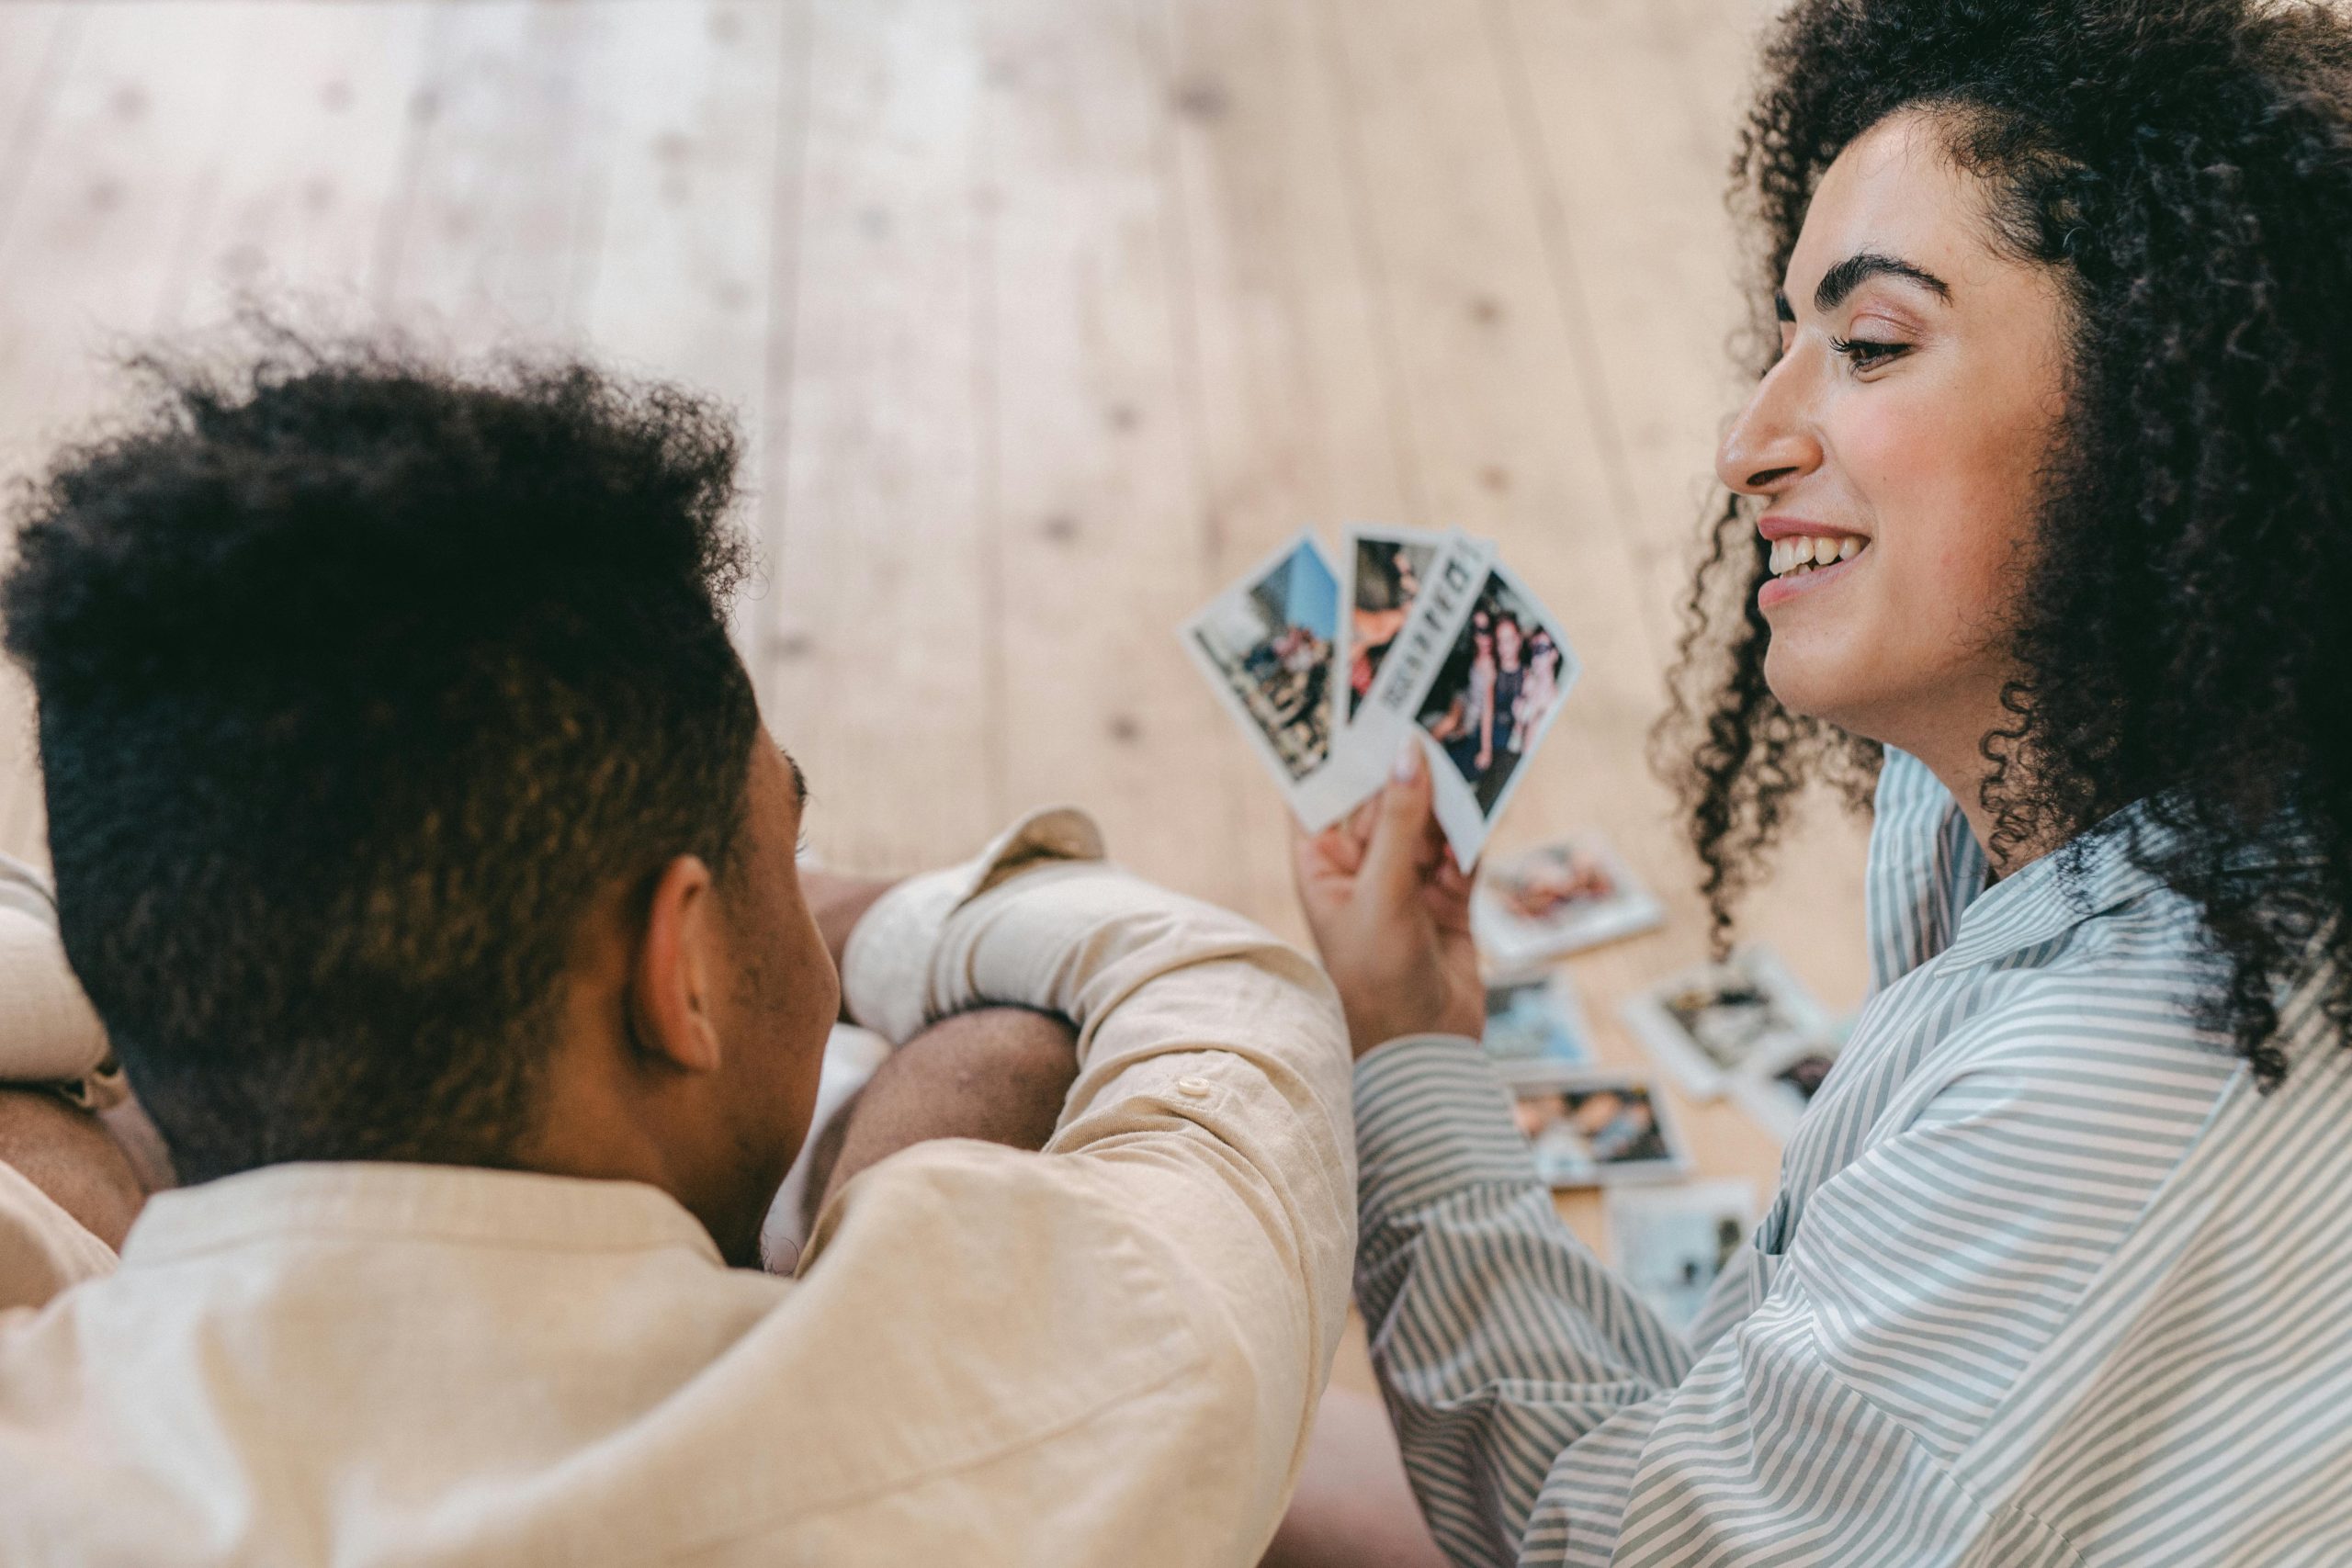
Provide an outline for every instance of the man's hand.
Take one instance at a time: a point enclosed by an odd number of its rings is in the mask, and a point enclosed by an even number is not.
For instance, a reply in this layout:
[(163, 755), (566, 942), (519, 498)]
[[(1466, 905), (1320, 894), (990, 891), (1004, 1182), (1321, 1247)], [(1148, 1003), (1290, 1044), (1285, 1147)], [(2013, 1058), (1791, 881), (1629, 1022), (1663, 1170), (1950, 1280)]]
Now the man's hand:
[(1467, 917), (1471, 878), (1455, 864), (1432, 814), (1430, 783), (1419, 742), (1414, 740), (1382, 794), (1347, 819), (1315, 836), (1295, 836), (1294, 865), (1299, 895), (1323, 962), (1341, 998), (1356, 1056), (1403, 1035), (1430, 1032), (1478, 1037), (1484, 1027), (1484, 994)]

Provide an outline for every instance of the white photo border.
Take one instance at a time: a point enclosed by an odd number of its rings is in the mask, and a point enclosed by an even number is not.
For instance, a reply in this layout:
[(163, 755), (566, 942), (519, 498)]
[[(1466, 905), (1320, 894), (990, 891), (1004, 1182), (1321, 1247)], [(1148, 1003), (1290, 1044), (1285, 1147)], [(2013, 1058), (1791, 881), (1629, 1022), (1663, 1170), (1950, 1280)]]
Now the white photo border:
[(1303, 549), (1312, 551), (1335, 583), (1335, 647), (1346, 591), (1313, 529), (1302, 528), (1264, 555), (1182, 623), (1176, 632), (1190, 661), (1203, 676), (1218, 704), (1243, 732), (1248, 745), (1308, 830), (1318, 830), (1347, 807), (1327, 810), (1323, 798), (1333, 784), (1342, 741), (1338, 687), (1340, 673), (1335, 663), (1326, 677), (1327, 749), (1322, 762), (1306, 776), (1295, 779), (1255, 717), (1238, 697), (1198, 636), (1199, 629), (1225, 603), (1248, 591)]
[[(1581, 671), (1581, 663), (1556, 616), (1498, 557), (1489, 554), (1476, 584), (1420, 692), (1415, 694), (1409, 722), (1422, 744), (1435, 786), (1433, 794), (1436, 815), (1459, 865), (1466, 871), (1475, 867), (1495, 823), (1500, 819), (1526, 779), (1537, 752), (1564, 708)], [(1550, 634), (1563, 659), (1555, 700), (1532, 734), (1525, 737), (1520, 748), (1520, 759), (1490, 809), (1481, 812), (1475, 794), (1436, 740), (1418, 723), (1418, 712), (1438, 671), (1459, 639), (1469, 615), (1491, 581), (1497, 581), (1533, 613), (1540, 626)]]
[(1482, 976), (1482, 995), (1499, 987), (1543, 984), (1552, 1005), (1559, 1011), (1588, 1054), (1588, 1060), (1568, 1063), (1551, 1057), (1520, 1058), (1499, 1057), (1481, 1048), (1498, 1076), (1512, 1086), (1524, 1079), (1600, 1069), (1597, 1043), (1589, 1012), (1570, 975), (1556, 968), (1528, 968)]
[[(1514, 852), (1479, 879), (1474, 890), (1471, 915), (1473, 930), (1482, 953), (1499, 970), (1514, 969), (1585, 951), (1655, 929), (1665, 923), (1665, 906), (1635, 873), (1607, 835), (1594, 829), (1568, 834)], [(1547, 930), (1546, 923), (1527, 919), (1505, 908), (1490, 880), (1521, 861), (1565, 849), (1603, 866), (1617, 892), (1573, 922), (1557, 922), (1568, 930)]]
[(1719, 1068), (1690, 1039), (1666, 1004), (1666, 998), (1726, 968), (1743, 971), (1792, 1024), (1787, 1034), (1760, 1042), (1749, 1061), (1779, 1049), (1782, 1040), (1827, 1037), (1827, 1016), (1772, 950), (1758, 943), (1736, 948), (1722, 965), (1707, 963), (1690, 965), (1658, 980), (1624, 1002), (1620, 1016), (1629, 1030), (1695, 1100), (1721, 1099), (1738, 1073)]

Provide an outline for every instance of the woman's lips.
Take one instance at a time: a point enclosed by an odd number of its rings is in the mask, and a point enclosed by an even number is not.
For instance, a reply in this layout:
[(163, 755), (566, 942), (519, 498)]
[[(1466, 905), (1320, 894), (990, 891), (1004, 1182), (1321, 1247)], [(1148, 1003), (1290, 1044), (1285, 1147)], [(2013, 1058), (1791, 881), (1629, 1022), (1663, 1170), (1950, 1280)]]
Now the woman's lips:
[(1797, 596), (1816, 590), (1843, 577), (1868, 558), (1870, 552), (1866, 548), (1861, 554), (1828, 566), (1817, 566), (1811, 570), (1790, 576), (1770, 578), (1762, 583), (1758, 593), (1758, 609), (1767, 611)]

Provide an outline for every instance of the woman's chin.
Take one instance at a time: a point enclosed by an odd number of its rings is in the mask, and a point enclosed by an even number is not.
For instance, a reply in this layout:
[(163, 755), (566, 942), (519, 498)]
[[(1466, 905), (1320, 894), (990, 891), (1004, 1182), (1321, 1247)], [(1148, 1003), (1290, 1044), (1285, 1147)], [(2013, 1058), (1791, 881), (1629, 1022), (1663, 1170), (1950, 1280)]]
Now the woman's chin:
[(1777, 637), (1768, 649), (1764, 671), (1769, 688), (1781, 706), (1795, 716), (1841, 724), (1840, 715), (1853, 711), (1860, 683), (1834, 661), (1808, 656), (1806, 649), (1789, 647)]

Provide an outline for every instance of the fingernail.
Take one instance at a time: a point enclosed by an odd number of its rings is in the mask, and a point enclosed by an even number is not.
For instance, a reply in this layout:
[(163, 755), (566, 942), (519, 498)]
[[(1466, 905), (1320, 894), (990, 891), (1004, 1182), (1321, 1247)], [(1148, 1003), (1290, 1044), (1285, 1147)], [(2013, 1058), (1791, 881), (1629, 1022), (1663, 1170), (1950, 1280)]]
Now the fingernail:
[(1392, 770), (1392, 779), (1399, 784), (1411, 782), (1416, 774), (1419, 764), (1420, 753), (1418, 740), (1408, 735), (1396, 756)]

